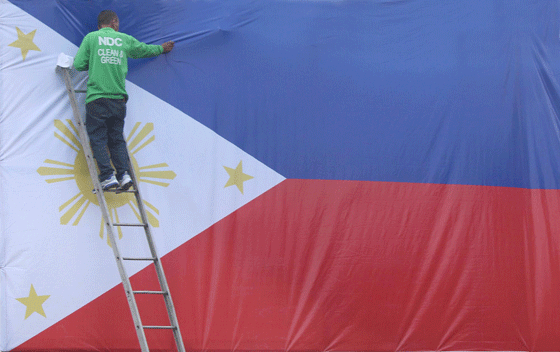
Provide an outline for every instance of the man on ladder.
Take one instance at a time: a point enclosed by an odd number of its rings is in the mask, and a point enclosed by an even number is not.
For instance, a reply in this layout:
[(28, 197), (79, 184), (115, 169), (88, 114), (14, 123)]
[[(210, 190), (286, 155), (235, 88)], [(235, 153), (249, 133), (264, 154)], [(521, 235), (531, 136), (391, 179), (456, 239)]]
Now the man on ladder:
[[(126, 142), (123, 137), (124, 121), (128, 96), (125, 87), (128, 57), (137, 58), (150, 57), (169, 52), (173, 49), (174, 43), (169, 41), (161, 45), (150, 45), (142, 43), (130, 36), (118, 32), (119, 22), (117, 15), (113, 11), (104, 10), (98, 16), (99, 30), (88, 34), (84, 39), (74, 60), (74, 67), (78, 70), (89, 70), (89, 79), (87, 85), (87, 91), (75, 90), (69, 73), (72, 65), (71, 58), (63, 54), (60, 55), (57, 65), (61, 70), (70, 99), (71, 106), (87, 164), (102, 215), (121, 278), (142, 352), (149, 352), (145, 329), (172, 330), (178, 352), (185, 352), (177, 317), (161, 261), (157, 253), (135, 173), (130, 163)], [(140, 222), (136, 223), (128, 223), (114, 222), (110, 214), (104, 191), (117, 188), (116, 192), (127, 192), (134, 193)], [(150, 255), (122, 255), (115, 237), (115, 227), (135, 227), (144, 229)], [(163, 297), (169, 320), (169, 325), (143, 325), (135, 295), (159, 295)], [(137, 290), (133, 289), (124, 264), (128, 261), (145, 261), (152, 262), (160, 285), (160, 290)], [(86, 93), (86, 123), (81, 115), (75, 93)], [(116, 169), (117, 178), (111, 164), (111, 159)], [(127, 189), (134, 185), (133, 191)]]
[[(127, 58), (147, 58), (170, 52), (174, 46), (174, 41), (165, 42), (161, 45), (150, 45), (141, 42), (129, 35), (119, 32), (119, 20), (117, 14), (110, 10), (104, 10), (98, 16), (98, 30), (87, 34), (84, 38), (74, 60), (75, 70), (82, 71), (88, 70), (89, 76), (87, 84), (86, 109), (86, 127), (94, 157), (98, 167), (102, 190), (118, 188), (118, 192), (128, 190), (133, 184), (129, 172), (130, 167), (126, 143), (123, 136), (124, 120), (126, 113), (126, 103), (128, 96), (125, 87), (125, 80), (128, 69)], [(116, 170), (116, 177), (115, 171), (111, 165), (111, 160)]]

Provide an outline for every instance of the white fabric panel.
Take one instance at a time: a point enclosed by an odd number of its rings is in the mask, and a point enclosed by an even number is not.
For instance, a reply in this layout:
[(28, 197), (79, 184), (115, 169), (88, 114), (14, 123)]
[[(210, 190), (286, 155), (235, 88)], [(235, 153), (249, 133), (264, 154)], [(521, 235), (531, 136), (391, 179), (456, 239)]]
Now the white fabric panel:
[[(0, 304), (0, 350), (10, 350), (40, 332), (121, 282), (105, 232), (101, 230), (101, 215), (94, 197), (80, 147), (72, 140), (77, 137), (72, 127), (72, 112), (63, 82), (55, 68), (59, 53), (75, 55), (77, 47), (39, 21), (6, 1), (0, 1)], [(125, 133), (131, 144), (138, 135), (138, 143), (131, 150), (141, 181), (140, 185), (152, 219), (152, 227), (160, 256), (164, 255), (283, 180), (283, 177), (180, 111), (127, 81), (127, 89), (130, 95)], [(123, 229), (123, 238), (119, 241), (123, 254), (140, 254), (147, 249), (142, 233)], [(112, 211), (123, 222), (136, 221), (130, 195), (111, 196)], [(30, 297), (31, 284), (38, 296), (48, 296), (41, 305), (45, 316), (35, 311), (25, 318), (27, 306), (17, 299)], [(23, 60), (22, 49), (10, 45), (18, 40), (17, 26), (26, 35), (36, 30), (32, 41), (41, 51), (29, 50)], [(225, 167), (236, 169), (241, 162), (243, 173), (253, 177), (241, 183), (244, 193), (235, 185), (227, 187), (230, 176)], [(75, 73), (75, 83), (84, 87), (87, 77), (84, 73)], [(145, 264), (127, 266), (130, 275), (140, 270)]]

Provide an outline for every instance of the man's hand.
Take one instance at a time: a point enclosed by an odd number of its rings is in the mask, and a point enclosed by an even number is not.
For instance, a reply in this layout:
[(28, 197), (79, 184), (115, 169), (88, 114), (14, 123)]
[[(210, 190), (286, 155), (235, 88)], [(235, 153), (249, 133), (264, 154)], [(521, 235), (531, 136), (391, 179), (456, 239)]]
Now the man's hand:
[(173, 41), (169, 41), (164, 43), (163, 42), (162, 46), (164, 50), (163, 53), (167, 53), (171, 51), (172, 50), (174, 46), (174, 42)]

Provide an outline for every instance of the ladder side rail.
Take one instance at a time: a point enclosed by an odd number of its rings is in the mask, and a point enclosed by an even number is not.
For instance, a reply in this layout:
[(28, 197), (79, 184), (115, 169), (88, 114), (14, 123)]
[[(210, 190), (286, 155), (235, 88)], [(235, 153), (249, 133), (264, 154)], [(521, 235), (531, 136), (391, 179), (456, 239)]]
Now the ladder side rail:
[(91, 179), (94, 186), (108, 234), (112, 249), (114, 254), (130, 308), (134, 322), (139, 342), (142, 352), (149, 352), (147, 341), (136, 302), (133, 295), (130, 281), (125, 269), (120, 252), (115, 239), (114, 230), (112, 222), (102, 188), (96, 171), (97, 169), (94, 161), (89, 139), (85, 125), (77, 104), (74, 88), (73, 88), (68, 68), (62, 68), (63, 76), (67, 90), (69, 95), (74, 117), (83, 147)]
[(77, 128), (86, 160), (91, 179), (100, 205), (106, 203), (102, 193), (101, 187), (96, 172), (96, 168), (91, 149), (89, 138), (85, 125), (78, 107), (75, 92), (72, 86), (71, 79), (67, 68), (62, 68), (64, 81), (69, 95), (74, 119), (77, 125)]
[(164, 292), (168, 293), (163, 295), (163, 296), (171, 325), (175, 327), (173, 331), (178, 352), (185, 352), (184, 346), (175, 309), (171, 296), (170, 291), (164, 272), (159, 256), (157, 254), (156, 246), (152, 236), (151, 230), (138, 185), (138, 181), (130, 158), (130, 154), (128, 151), (127, 156), (130, 167), (129, 168), (130, 175), (133, 182), (133, 186), (136, 191), (135, 196), (141, 218), (142, 223), (145, 224), (145, 231), (146, 237), (152, 257), (154, 258), (154, 265), (160, 286)]

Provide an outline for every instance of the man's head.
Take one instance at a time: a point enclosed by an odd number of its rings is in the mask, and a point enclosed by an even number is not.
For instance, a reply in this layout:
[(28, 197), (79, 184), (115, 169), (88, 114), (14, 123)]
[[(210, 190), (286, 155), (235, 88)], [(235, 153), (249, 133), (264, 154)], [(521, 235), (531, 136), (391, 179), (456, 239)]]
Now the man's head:
[(119, 29), (119, 20), (117, 15), (114, 11), (108, 10), (102, 10), (98, 16), (98, 28), (100, 29), (105, 27), (109, 27), (114, 29), (116, 31), (120, 30)]

